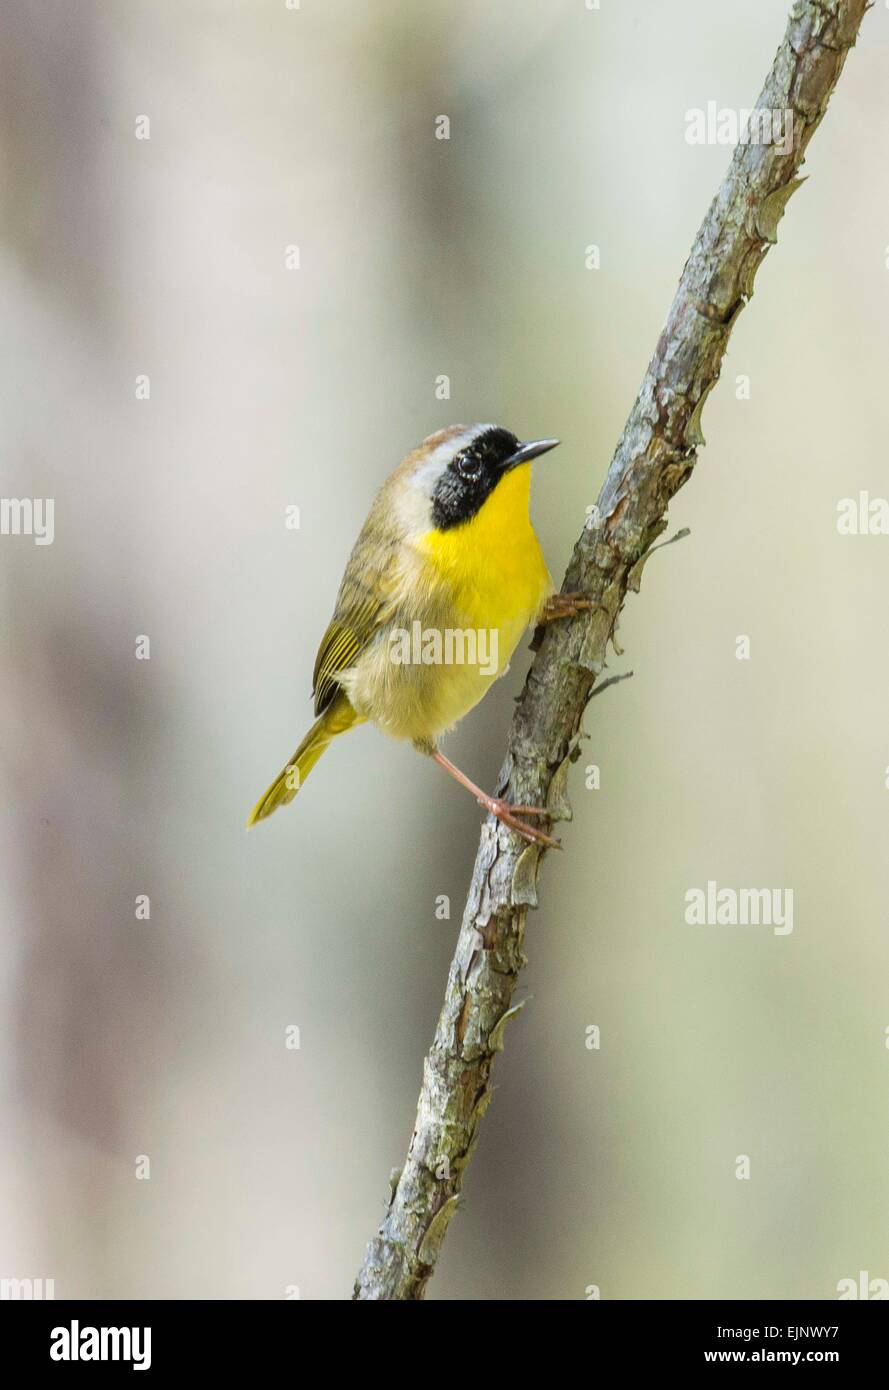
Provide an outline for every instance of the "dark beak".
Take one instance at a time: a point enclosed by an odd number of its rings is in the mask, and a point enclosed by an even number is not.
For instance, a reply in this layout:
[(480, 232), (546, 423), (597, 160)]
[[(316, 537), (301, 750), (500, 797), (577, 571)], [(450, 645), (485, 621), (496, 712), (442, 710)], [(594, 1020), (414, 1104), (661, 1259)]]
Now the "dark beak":
[(516, 451), (506, 459), (503, 465), (503, 470), (507, 471), (520, 465), (527, 463), (552, 449), (558, 445), (560, 441), (556, 439), (543, 439), (545, 440), (532, 441), (521, 443)]

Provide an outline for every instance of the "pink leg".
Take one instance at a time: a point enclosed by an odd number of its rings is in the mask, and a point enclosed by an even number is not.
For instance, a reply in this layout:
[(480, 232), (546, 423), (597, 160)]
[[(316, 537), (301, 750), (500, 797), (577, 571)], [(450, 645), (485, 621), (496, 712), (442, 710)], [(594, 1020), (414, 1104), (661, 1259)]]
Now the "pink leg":
[(552, 848), (561, 848), (560, 842), (537, 829), (523, 823), (518, 817), (523, 816), (551, 817), (551, 813), (545, 808), (512, 804), (502, 799), (490, 796), (474, 783), (442, 753), (436, 749), (431, 754), (432, 758), (461, 785), (472, 794), (480, 805), (513, 831), (529, 841)]

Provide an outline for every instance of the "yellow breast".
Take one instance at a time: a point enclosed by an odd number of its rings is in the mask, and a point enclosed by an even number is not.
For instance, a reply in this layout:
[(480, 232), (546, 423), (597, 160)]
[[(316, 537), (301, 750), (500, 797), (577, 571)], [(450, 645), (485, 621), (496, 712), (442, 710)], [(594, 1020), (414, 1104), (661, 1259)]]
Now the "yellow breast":
[(531, 469), (529, 463), (508, 473), (470, 522), (445, 531), (429, 531), (419, 542), (425, 558), (451, 592), (462, 622), (475, 627), (497, 628), (501, 631), (502, 665), (506, 665), (524, 629), (537, 617), (545, 599), (552, 590), (552, 582), (528, 513)]
[(393, 663), (389, 640), (372, 644), (340, 680), (355, 710), (392, 736), (432, 743), (480, 701), (493, 682), (505, 670), (524, 632), (537, 616), (553, 586), (528, 516), (530, 466), (523, 466), (506, 475), (472, 520), (446, 531), (429, 530), (412, 543), (388, 638), (411, 639), (398, 662)]

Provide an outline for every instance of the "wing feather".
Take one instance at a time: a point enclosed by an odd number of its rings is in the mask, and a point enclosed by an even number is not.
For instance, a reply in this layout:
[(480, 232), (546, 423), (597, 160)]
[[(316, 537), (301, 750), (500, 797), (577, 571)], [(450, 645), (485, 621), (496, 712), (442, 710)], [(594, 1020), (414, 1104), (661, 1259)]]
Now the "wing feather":
[[(372, 548), (365, 543), (363, 534), (351, 556), (339, 593), (333, 617), (322, 639), (316, 658), (313, 677), (313, 688), (316, 715), (321, 713), (332, 703), (339, 689), (338, 674), (352, 666), (393, 612), (392, 592), (395, 578), (395, 558), (397, 547), (394, 543), (378, 545)], [(368, 551), (375, 552), (376, 564), (368, 563)]]

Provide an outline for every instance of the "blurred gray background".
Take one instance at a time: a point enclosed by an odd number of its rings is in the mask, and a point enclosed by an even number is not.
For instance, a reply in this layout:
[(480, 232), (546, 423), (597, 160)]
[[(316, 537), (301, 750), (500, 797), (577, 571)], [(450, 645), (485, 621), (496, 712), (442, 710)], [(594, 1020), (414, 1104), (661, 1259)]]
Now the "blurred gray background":
[[(478, 837), (479, 810), (431, 764), (365, 727), (334, 747), (294, 805), (246, 836), (245, 815), (310, 723), (311, 668), (349, 549), (377, 486), (406, 449), (446, 422), (487, 420), (565, 441), (535, 472), (533, 518), (557, 579), (600, 483), (730, 149), (685, 143), (689, 107), (753, 105), (784, 29), (788, 1), (604, 0), (598, 13), (579, 0), (304, 0), (297, 11), (276, 3), (25, 2), (6, 10), (2, 38), (2, 496), (55, 498), (55, 544), (0, 538), (3, 943), (0, 976), (0, 1275), (54, 1277), (57, 1296), (346, 1297), (405, 1148)], [(496, 1070), (497, 1091), (430, 1298), (609, 1298), (832, 1298), (842, 1277), (889, 1276), (889, 947), (887, 538), (837, 534), (839, 499), (886, 495), (889, 12), (869, 14), (755, 291), (704, 416), (708, 447), (670, 516), (692, 536), (654, 559), (619, 631), (634, 678), (592, 703), (585, 760), (601, 766), (602, 790), (587, 792), (576, 768), (565, 855), (547, 862), (520, 993), (531, 996)], [(721, 885), (794, 888), (794, 934), (684, 924), (686, 889)], [(528, 657), (521, 651), (509, 676), (446, 744), (451, 757), (491, 785)], [(452, 921), (435, 920), (435, 897), (451, 895)], [(451, 140), (433, 138), (437, 115), (450, 116)], [(734, 1177), (738, 1154), (751, 1156), (751, 1180)], [(737, 635), (751, 637), (751, 660), (735, 659)], [(150, 895), (150, 921), (135, 919), (138, 894)]]

